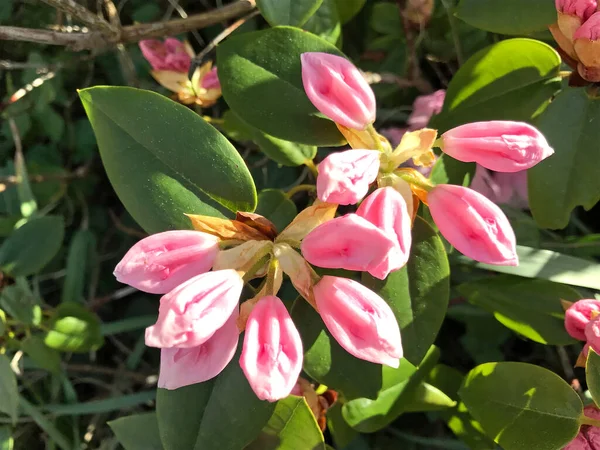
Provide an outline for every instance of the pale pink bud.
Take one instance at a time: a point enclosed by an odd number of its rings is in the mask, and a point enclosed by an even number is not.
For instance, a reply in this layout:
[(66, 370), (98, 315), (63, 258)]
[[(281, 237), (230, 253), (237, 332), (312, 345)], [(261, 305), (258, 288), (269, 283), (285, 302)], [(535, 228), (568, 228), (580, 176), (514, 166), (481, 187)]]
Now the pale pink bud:
[(391, 309), (385, 301), (374, 292), (354, 280), (330, 276), (324, 276), (314, 288), (314, 293), (318, 310), (328, 330), (342, 347), (355, 357), (375, 363), (388, 365), (395, 368), (399, 367), (399, 360), (403, 355), (399, 326)]
[(244, 284), (242, 279), (236, 271), (230, 269), (210, 272), (196, 276), (161, 298), (157, 323), (146, 329), (146, 345), (153, 347), (164, 348), (176, 347), (185, 348), (197, 347), (207, 341), (218, 329), (222, 327), (238, 305), (239, 298)]
[(320, 112), (335, 122), (348, 128), (363, 130), (375, 121), (376, 111), (376, 103), (373, 91), (359, 70), (347, 59), (327, 53), (312, 52), (301, 54), (302, 78), (305, 92), (312, 103)]
[(202, 232), (186, 230), (177, 230), (155, 234), (141, 240), (130, 249), (116, 267), (114, 271), (114, 275), (118, 281), (136, 288), (142, 291), (157, 294), (163, 294), (169, 292), (179, 285), (195, 276), (208, 271), (211, 267), (219, 251), (218, 240), (215, 236)]
[(370, 184), (376, 180), (380, 165), (380, 152), (371, 150), (349, 150), (333, 153), (326, 157), (318, 166), (319, 173), (317, 179), (317, 196), (321, 201), (343, 205), (355, 204), (367, 194)]
[(259, 399), (272, 402), (288, 396), (296, 384), (302, 368), (303, 356), (302, 340), (287, 310), (281, 300), (275, 296), (267, 296), (260, 299), (252, 311), (246, 324), (243, 349), (240, 359), (240, 365), (251, 387)]
[(514, 232), (509, 221), (500, 208), (484, 196), (471, 189), (460, 186), (440, 184), (433, 188), (428, 194), (428, 202), (431, 214), (442, 235), (459, 251), (471, 259), (489, 264), (514, 266), (518, 265), (518, 257), (516, 253), (516, 240)]
[(324, 223), (315, 229), (304, 238), (301, 246), (302, 254), (309, 263), (320, 267), (327, 268), (366, 271), (381, 279), (382, 271), (380, 264), (388, 258), (389, 253), (396, 251), (396, 243), (383, 231), (365, 219), (355, 214), (347, 214)]
[(502, 121), (486, 121), (466, 124), (452, 129), (442, 135), (443, 144), (442, 149), (448, 155), (458, 160), (466, 162), (475, 162), (488, 169), (500, 172), (515, 172), (531, 168), (544, 159), (552, 155), (554, 151), (548, 144), (545, 138), (537, 129), (530, 125), (522, 122)]
[(201, 86), (205, 89), (221, 89), (221, 87), (216, 67), (214, 67), (201, 79)]
[(600, 353), (600, 317), (595, 317), (590, 320), (585, 326), (584, 332), (587, 343), (596, 353)]
[(144, 56), (151, 65), (154, 70), (165, 70), (186, 73), (188, 72), (191, 64), (191, 58), (189, 51), (184, 43), (174, 38), (168, 38), (163, 42), (156, 40), (142, 40), (139, 44), (141, 50)]
[(600, 12), (596, 12), (574, 32), (574, 46), (578, 59), (586, 66), (596, 68), (600, 66)]
[(565, 328), (571, 337), (584, 341), (586, 340), (585, 332), (585, 328), (592, 318), (592, 315), (600, 315), (600, 301), (592, 299), (583, 299), (572, 304), (565, 312)]
[(406, 202), (401, 194), (392, 187), (385, 187), (376, 190), (363, 201), (357, 210), (357, 215), (367, 220), (384, 232), (394, 241), (395, 247), (378, 266), (369, 272), (380, 279), (385, 279), (389, 273), (402, 267), (407, 263), (409, 257), (411, 245), (411, 216), (408, 211)]
[(439, 90), (431, 94), (418, 96), (413, 103), (413, 110), (408, 119), (409, 130), (417, 130), (426, 127), (431, 118), (435, 115), (441, 112), (445, 98), (446, 90)]
[(555, 0), (555, 5), (557, 10), (562, 13), (566, 14), (575, 15), (579, 17), (584, 21), (588, 19), (591, 15), (595, 13), (598, 5), (597, 0)]
[[(596, 450), (600, 449), (600, 428), (590, 425), (582, 425), (576, 438), (563, 448), (563, 450)], [(584, 415), (592, 419), (600, 420), (600, 411), (594, 406), (586, 406), (583, 411)]]
[(237, 307), (222, 327), (217, 330), (207, 341), (197, 347), (187, 348), (161, 348), (161, 357), (158, 387), (170, 390), (206, 381), (215, 377), (229, 364), (236, 351), (239, 338), (239, 331), (236, 323), (239, 313)]

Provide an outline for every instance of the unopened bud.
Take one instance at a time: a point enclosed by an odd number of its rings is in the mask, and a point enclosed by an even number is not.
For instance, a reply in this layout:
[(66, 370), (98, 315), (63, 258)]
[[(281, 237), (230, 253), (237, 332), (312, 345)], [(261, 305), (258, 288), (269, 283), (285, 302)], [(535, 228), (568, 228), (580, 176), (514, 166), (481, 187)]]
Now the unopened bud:
[(580, 62), (587, 67), (600, 67), (600, 11), (592, 15), (589, 19), (578, 28), (574, 35), (574, 48)]

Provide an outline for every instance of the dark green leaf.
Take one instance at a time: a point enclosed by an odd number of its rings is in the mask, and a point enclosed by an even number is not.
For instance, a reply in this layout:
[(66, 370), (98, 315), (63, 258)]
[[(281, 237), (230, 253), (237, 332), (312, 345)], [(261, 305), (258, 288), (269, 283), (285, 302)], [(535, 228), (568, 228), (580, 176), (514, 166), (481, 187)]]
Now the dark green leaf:
[(304, 25), (302, 28), (318, 36), (335, 45), (340, 40), (341, 34), (341, 24), (337, 8), (337, 0), (323, 0), (323, 1), (320, 7)]
[(333, 407), (327, 410), (327, 427), (333, 438), (334, 443), (336, 444), (337, 448), (344, 449), (360, 434), (348, 425), (342, 415), (342, 405), (338, 402), (336, 402)]
[(413, 239), (411, 253), (407, 266), (389, 275), (385, 281), (378, 280), (368, 275), (363, 275), (363, 283), (383, 297), (392, 308), (400, 325), (405, 358), (414, 364), (418, 364), (433, 343), (444, 319), (449, 299), (449, 267), (447, 257), (441, 239), (426, 221), (417, 216), (412, 231)]
[(100, 400), (95, 400), (83, 403), (67, 404), (47, 404), (42, 407), (43, 410), (56, 416), (65, 415), (79, 415), (98, 414), (125, 409), (147, 403), (155, 399), (156, 395), (156, 390), (144, 391), (133, 394), (116, 396), (111, 398)]
[(256, 0), (257, 6), (264, 17), (271, 26), (284, 25), (288, 25), (298, 27), (303, 25), (320, 6), (323, 0)]
[(86, 274), (89, 272), (96, 246), (96, 239), (94, 234), (88, 230), (78, 230), (74, 235), (69, 246), (69, 250), (67, 260), (66, 273), (61, 298), (61, 302), (82, 302), (84, 299), (84, 290), (86, 278)]
[(18, 416), (18, 392), (16, 376), (13, 371), (10, 365), (10, 361), (6, 355), (0, 355), (0, 397), (2, 400), (0, 403), (0, 412), (4, 413), (10, 416), (13, 424), (15, 424)]
[(317, 111), (304, 92), (301, 75), (301, 64), (300, 55), (305, 52), (324, 52), (343, 56), (336, 48), (324, 40), (301, 30), (289, 27), (277, 27), (271, 29), (235, 36), (218, 46), (217, 53), (219, 72), (224, 97), (231, 109), (249, 124), (271, 135), (281, 139), (313, 145), (330, 146), (340, 145), (345, 141), (333, 122), (317, 115)]
[(366, 2), (366, 0), (336, 0), (339, 16), (342, 23), (345, 23), (352, 19), (362, 8)]
[(1, 309), (0, 310), (0, 337), (3, 337), (6, 332), (7, 328), (6, 320), (6, 316), (5, 312)]
[(24, 413), (36, 422), (39, 427), (48, 435), (51, 441), (63, 450), (73, 450), (73, 447), (71, 443), (49, 418), (44, 415), (37, 407), (30, 403), (21, 395), (19, 398), (19, 404)]
[(557, 15), (554, 3), (544, 0), (461, 0), (456, 10), (455, 15), (474, 27), (495, 33), (511, 35), (525, 35), (542, 30), (546, 30), (548, 25), (557, 21)]
[(324, 438), (312, 412), (303, 397), (290, 396), (279, 401), (272, 416), (256, 441), (249, 445), (245, 450), (325, 450)]
[(12, 427), (5, 425), (0, 425), (0, 450), (13, 450), (14, 442), (12, 436)]
[(600, 357), (594, 349), (590, 348), (587, 359), (586, 364), (586, 380), (588, 388), (593, 399), (596, 405), (600, 404)]
[(164, 450), (158, 432), (158, 424), (155, 412), (122, 417), (108, 423), (108, 424), (125, 450)]
[(0, 296), (0, 305), (6, 312), (10, 316), (22, 323), (28, 325), (39, 325), (42, 318), (42, 313), (38, 298), (31, 292), (22, 285), (16, 284), (3, 287)]
[(109, 178), (121, 200), (132, 216), (147, 232), (152, 233), (178, 228), (190, 228), (189, 220), (185, 217), (185, 213), (210, 215), (222, 217), (226, 209), (248, 211), (254, 210), (257, 201), (254, 184), (242, 158), (228, 140), (190, 109), (153, 92), (123, 87), (97, 87), (81, 90), (79, 94), (95, 132), (103, 162)]
[(487, 434), (503, 447), (511, 450), (560, 449), (575, 437), (579, 429), (579, 418), (583, 412), (583, 405), (578, 395), (565, 381), (549, 370), (534, 365), (514, 362), (503, 362), (499, 363), (486, 363), (475, 368), (467, 375), (461, 388), (459, 394), (470, 412), (481, 425)]
[(297, 210), (296, 206), (282, 191), (275, 189), (268, 189), (260, 192), (258, 199), (258, 204), (256, 212), (270, 220), (275, 225), (276, 229), (280, 232), (294, 219), (297, 214)]
[(23, 340), (21, 343), (21, 348), (25, 354), (31, 358), (35, 365), (52, 373), (57, 374), (61, 371), (61, 361), (59, 353), (57, 351), (46, 346), (43, 339), (37, 335), (31, 335)]
[(100, 323), (97, 317), (86, 309), (81, 304), (73, 302), (67, 302), (59, 305), (56, 309), (48, 325), (49, 329), (45, 337), (44, 342), (48, 347), (65, 352), (86, 352), (98, 349), (103, 343), (103, 339), (100, 328)]
[(583, 88), (566, 88), (558, 95), (539, 119), (538, 126), (556, 153), (529, 171), (529, 202), (535, 220), (541, 227), (554, 229), (563, 228), (568, 224), (571, 211), (580, 204), (589, 211), (600, 199), (600, 160), (595, 152), (600, 135), (600, 128), (595, 125), (600, 118), (600, 99), (590, 99)]
[(0, 248), (0, 268), (13, 276), (26, 276), (39, 272), (56, 254), (61, 247), (64, 234), (64, 222), (61, 216), (46, 216), (30, 220), (14, 232), (5, 240)]

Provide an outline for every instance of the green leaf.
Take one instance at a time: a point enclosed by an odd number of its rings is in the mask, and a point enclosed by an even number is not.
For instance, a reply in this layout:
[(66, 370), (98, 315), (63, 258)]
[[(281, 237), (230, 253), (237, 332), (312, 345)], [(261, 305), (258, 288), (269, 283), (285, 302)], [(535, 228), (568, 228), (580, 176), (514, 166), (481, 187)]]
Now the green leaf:
[(542, 344), (557, 345), (568, 345), (576, 342), (566, 331), (564, 325), (564, 312), (560, 300), (578, 301), (582, 294), (567, 286), (544, 280), (529, 280), (518, 277), (505, 275), (489, 279), (484, 279), (459, 285), (457, 289), (470, 302), (494, 314), (497, 320), (507, 327), (519, 334)]
[(586, 380), (588, 388), (593, 399), (596, 405), (600, 404), (600, 357), (593, 348), (590, 347), (586, 363)]
[(455, 12), (456, 16), (474, 27), (498, 34), (515, 35), (525, 35), (544, 30), (558, 19), (554, 3), (543, 0), (461, 0)]
[(3, 337), (7, 330), (6, 317), (6, 316), (5, 312), (1, 309), (0, 310), (0, 337)]
[(325, 450), (324, 438), (312, 412), (303, 397), (290, 396), (279, 401), (272, 416), (256, 441), (249, 445), (245, 450)]
[(227, 208), (232, 211), (252, 211), (256, 206), (256, 193), (254, 184), (243, 160), (227, 139), (190, 109), (153, 92), (123, 87), (95, 87), (80, 91), (79, 95), (95, 132), (102, 159), (109, 178), (119, 197), (134, 219), (150, 234), (171, 229), (185, 229), (191, 226), (184, 213), (209, 215), (223, 217)]
[(250, 387), (238, 363), (241, 350), (241, 345), (232, 361), (217, 378), (201, 383), (173, 390), (158, 389), (157, 398), (157, 414), (161, 439), (166, 450), (194, 449), (199, 450), (209, 449), (232, 450), (240, 450), (256, 438), (273, 413), (275, 404), (259, 400)]
[(517, 38), (502, 41), (482, 49), (470, 58), (456, 73), (449, 84), (442, 112), (433, 118), (430, 127), (438, 129), (442, 133), (453, 127), (470, 122), (490, 120), (513, 120), (530, 121), (549, 100), (554, 93), (560, 89), (561, 80), (559, 74), (561, 59), (555, 50), (547, 44), (536, 40)]
[(358, 432), (349, 426), (343, 417), (342, 412), (342, 405), (337, 401), (333, 406), (327, 410), (327, 427), (332, 436), (333, 440), (337, 447), (337, 448), (344, 449), (350, 445), (350, 444), (359, 434)]
[(92, 313), (79, 303), (71, 302), (67, 302), (59, 305), (56, 309), (48, 325), (49, 329), (44, 339), (44, 343), (49, 347), (64, 352), (88, 352), (100, 348), (103, 343), (103, 338), (101, 332), (99, 319)]
[(312, 145), (327, 146), (342, 145), (345, 141), (333, 122), (317, 115), (317, 111), (304, 92), (301, 75), (301, 64), (300, 55), (305, 52), (324, 52), (342, 56), (338, 49), (324, 40), (296, 28), (286, 27), (274, 28), (232, 37), (217, 47), (217, 58), (223, 94), (229, 106), (242, 120), (264, 132), (281, 139)]
[(12, 435), (12, 427), (5, 425), (0, 425), (0, 450), (13, 450), (14, 442)]
[(16, 424), (18, 413), (18, 392), (16, 376), (12, 370), (8, 357), (4, 355), (0, 355), (0, 397), (2, 400), (0, 403), (0, 412), (4, 413), (10, 416), (13, 424)]
[(98, 414), (130, 408), (153, 401), (156, 396), (156, 390), (144, 391), (133, 394), (123, 395), (101, 400), (96, 400), (82, 403), (68, 404), (47, 404), (42, 407), (44, 411), (56, 416), (67, 415), (79, 415)]
[(321, 5), (308, 21), (304, 25), (302, 28), (318, 36), (335, 45), (339, 40), (341, 36), (341, 23), (337, 9), (337, 0), (323, 0)]
[(96, 246), (96, 237), (90, 230), (78, 230), (74, 235), (69, 246), (66, 269), (66, 274), (61, 295), (61, 302), (82, 302), (84, 299), (84, 292), (86, 276), (90, 269)]
[(345, 398), (350, 399), (360, 397), (375, 398), (382, 385), (381, 366), (356, 358), (343, 349), (329, 333), (318, 313), (303, 298), (298, 298), (293, 305), (291, 314), (294, 322), (302, 338), (304, 353), (303, 369), (310, 377), (323, 384), (334, 387), (337, 391), (342, 392)]
[(539, 164), (528, 172), (529, 192), (529, 200), (532, 213), (539, 226), (554, 229), (563, 228), (568, 224), (571, 211), (580, 204), (588, 211), (600, 200), (600, 181), (598, 177), (600, 170), (600, 161), (595, 151), (600, 135), (600, 129), (595, 124), (600, 118), (600, 99), (590, 99), (584, 89), (566, 87), (555, 99), (539, 118), (538, 127), (555, 151), (554, 155)]
[(339, 16), (342, 23), (346, 23), (356, 16), (366, 3), (366, 0), (336, 0)]
[(256, 212), (270, 220), (279, 232), (283, 230), (297, 215), (297, 209), (295, 203), (290, 200), (281, 190), (273, 189), (267, 189), (260, 192), (258, 198), (258, 204)]
[(0, 248), (0, 267), (14, 277), (31, 275), (40, 271), (56, 254), (61, 247), (64, 234), (64, 222), (61, 216), (45, 216), (30, 220), (11, 234), (2, 244)]
[(46, 346), (42, 338), (37, 335), (31, 335), (23, 340), (21, 343), (21, 348), (25, 354), (31, 358), (35, 365), (52, 373), (57, 374), (61, 371), (61, 361), (59, 353), (57, 351)]
[(51, 441), (63, 450), (73, 450), (71, 443), (67, 437), (55, 426), (53, 422), (40, 411), (37, 407), (30, 403), (21, 395), (19, 398), (19, 404), (24, 413), (36, 422), (39, 427), (48, 435)]
[(0, 293), (0, 306), (5, 310), (7, 314), (25, 325), (40, 325), (42, 317), (42, 311), (39, 303), (39, 299), (31, 292), (20, 285), (16, 284), (4, 287)]
[(156, 413), (146, 413), (123, 417), (109, 422), (108, 424), (125, 450), (163, 450), (163, 448), (158, 431), (158, 425)]
[(476, 164), (474, 163), (466, 163), (458, 161), (442, 153), (437, 159), (432, 169), (430, 177), (433, 182), (439, 184), (456, 184), (464, 186), (469, 186), (471, 183), (475, 174)]
[(517, 245), (517, 253), (519, 260), (519, 266), (498, 266), (479, 263), (461, 255), (453, 256), (453, 259), (461, 263), (487, 270), (530, 278), (546, 279), (550, 281), (600, 290), (600, 266), (595, 262), (562, 254), (553, 251), (522, 246)]
[(560, 449), (575, 437), (579, 429), (579, 418), (583, 412), (583, 405), (577, 393), (560, 377), (544, 368), (529, 364), (513, 362), (485, 363), (470, 371), (458, 393), (470, 412), (480, 423), (488, 436), (503, 447), (511, 450)]
[(320, 6), (323, 0), (257, 0), (256, 3), (258, 8), (263, 16), (271, 26), (284, 25), (288, 25), (298, 27), (303, 25), (315, 12)]
[(316, 146), (306, 145), (283, 140), (269, 135), (249, 125), (245, 122), (236, 114), (232, 110), (228, 110), (224, 115), (224, 126), (229, 135), (234, 139), (239, 138), (239, 140), (250, 140), (254, 141), (261, 151), (267, 156), (279, 164), (286, 166), (300, 166), (311, 160), (315, 157), (317, 150)]
[(400, 326), (403, 344), (404, 357), (414, 364), (418, 364), (433, 343), (441, 326), (447, 309), (449, 297), (449, 267), (447, 257), (441, 239), (426, 221), (417, 216), (413, 226), (411, 254), (407, 266), (390, 274), (386, 280), (378, 280), (368, 275), (363, 274), (363, 284), (376, 292), (386, 300), (394, 312)]

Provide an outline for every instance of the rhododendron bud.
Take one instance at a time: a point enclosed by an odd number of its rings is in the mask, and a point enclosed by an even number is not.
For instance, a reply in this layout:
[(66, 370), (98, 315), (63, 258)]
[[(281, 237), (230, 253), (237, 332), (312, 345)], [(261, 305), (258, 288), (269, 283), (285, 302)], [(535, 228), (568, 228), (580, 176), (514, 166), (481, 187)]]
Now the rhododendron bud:
[(500, 172), (515, 172), (528, 169), (555, 153), (544, 137), (536, 128), (525, 123), (508, 121), (488, 121), (471, 123), (456, 127), (443, 134), (441, 139), (444, 144), (440, 146), (444, 152), (455, 159), (466, 162), (475, 162), (488, 169)]
[(600, 353), (600, 317), (596, 317), (591, 319), (585, 326), (584, 332), (587, 343), (596, 353)]
[(217, 68), (213, 67), (201, 80), (201, 86), (205, 89), (221, 89), (221, 87), (217, 72)]
[(193, 51), (184, 43), (174, 38), (168, 38), (163, 42), (156, 40), (142, 40), (139, 44), (141, 50), (144, 56), (151, 65), (154, 70), (164, 70), (178, 72), (187, 73), (191, 64), (191, 59)]
[(555, 0), (555, 5), (558, 12), (558, 25), (560, 30), (568, 39), (572, 41), (576, 30), (596, 12), (597, 6), (597, 0)]
[(362, 271), (366, 271), (383, 280), (380, 264), (388, 258), (390, 253), (395, 254), (397, 245), (395, 241), (384, 232), (365, 219), (355, 214), (349, 214), (326, 222), (315, 229), (304, 238), (301, 246), (302, 254), (308, 262), (319, 267)]
[[(600, 428), (590, 425), (586, 425), (582, 425), (578, 434), (573, 441), (563, 448), (563, 450), (596, 450), (600, 449)], [(600, 420), (600, 411), (594, 406), (588, 406), (583, 409), (583, 414), (589, 418), (597, 420)]]
[(302, 74), (302, 79), (305, 91), (309, 99), (320, 112), (334, 121), (346, 127), (363, 130), (375, 121), (376, 111), (375, 97), (371, 88), (359, 70), (349, 61), (342, 57), (326, 53), (311, 52), (301, 54)]
[(179, 285), (193, 277), (208, 271), (211, 267), (219, 251), (218, 238), (209, 234), (196, 231), (178, 230), (155, 234), (141, 240), (130, 249), (116, 267), (114, 271), (115, 276), (118, 281), (145, 292), (160, 294), (168, 293)]
[(314, 288), (314, 294), (319, 312), (328, 330), (342, 347), (355, 357), (375, 363), (388, 365), (395, 368), (399, 366), (399, 360), (403, 355), (399, 326), (391, 309), (387, 303), (374, 292), (354, 280), (330, 276), (324, 276)]
[(586, 340), (585, 329), (586, 326), (594, 316), (600, 315), (600, 301), (591, 299), (583, 299), (572, 304), (565, 312), (565, 328), (571, 337), (584, 341)]
[(577, 29), (574, 35), (574, 47), (578, 58), (585, 66), (592, 67), (600, 67), (600, 12), (596, 12), (585, 22)]
[(302, 368), (303, 356), (302, 340), (287, 310), (281, 300), (274, 295), (261, 298), (252, 311), (247, 321), (244, 339), (243, 349), (240, 359), (240, 365), (251, 387), (259, 399), (272, 402), (288, 396), (296, 384)]
[(516, 238), (509, 221), (500, 208), (484, 196), (471, 189), (460, 186), (440, 184), (433, 188), (428, 195), (428, 202), (431, 214), (442, 235), (460, 252), (474, 260), (489, 264), (514, 266), (518, 264), (518, 257), (516, 253)]
[(413, 104), (413, 110), (407, 121), (410, 130), (416, 130), (421, 128), (425, 128), (432, 117), (441, 112), (445, 98), (446, 91), (442, 89), (428, 95), (417, 96)]
[(349, 150), (333, 153), (324, 159), (318, 166), (319, 173), (317, 179), (317, 196), (321, 201), (343, 205), (355, 204), (367, 194), (370, 184), (376, 180), (380, 165), (380, 152), (371, 150)]
[(236, 307), (233, 312), (222, 327), (217, 330), (207, 341), (197, 347), (187, 348), (161, 348), (161, 358), (158, 388), (173, 389), (206, 381), (215, 377), (226, 367), (233, 357), (237, 348), (239, 337), (239, 331), (237, 327), (238, 310)]
[(237, 307), (244, 282), (236, 271), (230, 269), (205, 273), (191, 279), (161, 298), (157, 323), (146, 329), (146, 345), (153, 347), (166, 348), (174, 347), (187, 348), (196, 347), (207, 341), (218, 329), (222, 327)]
[(357, 215), (364, 218), (391, 237), (395, 244), (395, 249), (389, 252), (384, 260), (370, 272), (381, 279), (385, 279), (389, 273), (402, 267), (407, 263), (411, 246), (411, 216), (407, 208), (406, 202), (401, 194), (392, 187), (385, 187), (376, 190), (363, 201), (357, 210)]

